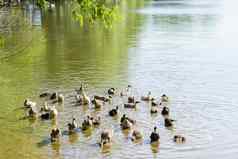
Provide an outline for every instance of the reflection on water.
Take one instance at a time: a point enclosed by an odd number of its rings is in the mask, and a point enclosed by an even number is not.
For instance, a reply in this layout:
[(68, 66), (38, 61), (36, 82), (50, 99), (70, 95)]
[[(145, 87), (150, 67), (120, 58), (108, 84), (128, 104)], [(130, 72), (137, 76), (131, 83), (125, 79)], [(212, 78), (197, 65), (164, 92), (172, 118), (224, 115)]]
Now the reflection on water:
[[(2, 139), (0, 143), (0, 158), (111, 158), (167, 158), (209, 158), (213, 157), (233, 159), (236, 153), (237, 139), (235, 133), (238, 129), (236, 119), (238, 99), (236, 99), (238, 87), (237, 64), (237, 49), (236, 40), (238, 33), (237, 29), (238, 23), (234, 20), (237, 13), (236, 5), (223, 0), (216, 1), (212, 0), (193, 1), (181, 0), (163, 0), (153, 1), (134, 0), (130, 1), (121, 1), (120, 8), (122, 15), (122, 21), (115, 23), (112, 29), (108, 30), (99, 25), (80, 28), (78, 23), (72, 21), (69, 3), (58, 2), (54, 11), (41, 11), (28, 3), (23, 9), (17, 8), (2, 12), (0, 18), (1, 25), (0, 34), (6, 36), (6, 44), (0, 51), (0, 59), (4, 58), (0, 64), (1, 105), (0, 114), (0, 135)], [(130, 117), (137, 120), (136, 128), (142, 132), (144, 140), (142, 143), (135, 143), (130, 140), (130, 132), (121, 131), (119, 124), (119, 118), (110, 118), (107, 114), (109, 110), (127, 101), (118, 97), (113, 99), (112, 105), (105, 105), (100, 111), (86, 106), (76, 106), (72, 97), (74, 88), (78, 88), (81, 82), (85, 83), (90, 96), (97, 94), (104, 95), (107, 87), (124, 87), (128, 84), (134, 85), (133, 92), (137, 97), (144, 94), (150, 90), (154, 96), (159, 96), (163, 93), (167, 94), (172, 98), (170, 106), (172, 118), (176, 119), (174, 130), (164, 128), (163, 117), (159, 115), (150, 115), (150, 108), (147, 103), (142, 102), (136, 111), (126, 110), (121, 107), (119, 117), (125, 113)], [(22, 107), (22, 102), (26, 97), (33, 98), (40, 106), (44, 103), (37, 98), (39, 92), (48, 90), (60, 91), (65, 94), (66, 98), (64, 105), (56, 105), (59, 112), (59, 119), (52, 122), (36, 120), (37, 121), (20, 120), (24, 115), (24, 111), (16, 108)], [(74, 116), (80, 124), (85, 114), (102, 115), (102, 125), (87, 132), (79, 132), (71, 135), (63, 134), (59, 143), (51, 144), (48, 139), (52, 127), (56, 125), (63, 131), (67, 129), (66, 125)], [(98, 145), (100, 133), (103, 128), (113, 128), (115, 132), (112, 146), (109, 153), (102, 153)], [(149, 136), (155, 124), (158, 128), (161, 138), (160, 144), (156, 146), (149, 146)], [(183, 134), (188, 139), (185, 144), (173, 144), (172, 137), (176, 134)]]

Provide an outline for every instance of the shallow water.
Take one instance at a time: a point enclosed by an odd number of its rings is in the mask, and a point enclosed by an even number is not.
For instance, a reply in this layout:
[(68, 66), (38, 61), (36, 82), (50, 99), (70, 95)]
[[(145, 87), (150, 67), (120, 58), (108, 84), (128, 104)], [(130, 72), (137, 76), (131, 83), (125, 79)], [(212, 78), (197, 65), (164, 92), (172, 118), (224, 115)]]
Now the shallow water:
[[(112, 29), (108, 30), (98, 25), (90, 28), (86, 26), (82, 28), (76, 23), (71, 20), (69, 4), (57, 4), (55, 9), (51, 12), (47, 11), (41, 12), (28, 6), (22, 10), (16, 8), (3, 13), (9, 15), (0, 18), (8, 17), (4, 21), (9, 27), (1, 28), (1, 34), (6, 36), (5, 46), (1, 49), (0, 78), (1, 87), (0, 92), (1, 105), (0, 116), (0, 158), (124, 158), (159, 158), (163, 159), (176, 158), (224, 158), (235, 159), (238, 153), (237, 146), (238, 139), (236, 134), (238, 127), (236, 122), (238, 109), (237, 91), (238, 87), (237, 40), (238, 30), (236, 2), (208, 0), (196, 1), (177, 0), (169, 1), (150, 1), (134, 0), (129, 2), (123, 1), (120, 6), (122, 20), (115, 23)], [(101, 111), (96, 111), (91, 107), (74, 107), (72, 95), (74, 88), (78, 88), (82, 82), (87, 85), (87, 93), (91, 96), (95, 94), (104, 95), (108, 87), (115, 87), (121, 89), (129, 84), (134, 86), (133, 93), (138, 97), (152, 91), (153, 95), (158, 97), (163, 93), (169, 94), (171, 101), (171, 117), (177, 120), (173, 131), (164, 128), (162, 115), (150, 116), (148, 103), (142, 102), (137, 110), (126, 110), (120, 107), (120, 114), (126, 113), (131, 117), (137, 120), (136, 128), (144, 134), (144, 140), (140, 143), (134, 143), (129, 140), (127, 135), (120, 130), (119, 119), (113, 119), (107, 116), (107, 111), (126, 100), (118, 97), (114, 98), (112, 105), (106, 105)], [(64, 105), (58, 105), (59, 115), (58, 120), (54, 122), (18, 120), (24, 116), (24, 111), (20, 108), (25, 98), (29, 97), (40, 104), (44, 102), (37, 97), (39, 93), (47, 90), (64, 92), (66, 99)], [(66, 124), (75, 116), (80, 124), (87, 113), (101, 115), (104, 123), (90, 133), (84, 134), (80, 132), (73, 136), (63, 135), (59, 144), (49, 144), (49, 133), (55, 122), (62, 130), (66, 130)], [(110, 127), (114, 129), (114, 136), (113, 145), (110, 152), (102, 153), (97, 144), (101, 130)], [(149, 135), (155, 125), (159, 127), (161, 139), (159, 148), (154, 150), (149, 144)], [(187, 139), (186, 144), (174, 144), (171, 139), (174, 134), (183, 134)], [(27, 23), (33, 24), (31, 29), (25, 29)], [(22, 18), (29, 20), (22, 22)]]

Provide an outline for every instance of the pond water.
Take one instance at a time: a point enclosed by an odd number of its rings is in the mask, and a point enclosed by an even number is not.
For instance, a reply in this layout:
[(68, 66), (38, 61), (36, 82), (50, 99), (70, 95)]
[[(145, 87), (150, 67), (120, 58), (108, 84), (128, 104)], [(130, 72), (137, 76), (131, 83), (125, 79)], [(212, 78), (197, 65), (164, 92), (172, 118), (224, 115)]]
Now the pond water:
[[(28, 4), (23, 9), (15, 8), (8, 10), (1, 9), (0, 18), (1, 22), (0, 33), (6, 38), (0, 52), (0, 107), (0, 134), (1, 138), (0, 147), (0, 158), (66, 158), (159, 158), (163, 159), (178, 158), (220, 158), (235, 159), (238, 153), (237, 146), (238, 138), (236, 134), (238, 130), (237, 115), (238, 93), (238, 48), (237, 43), (238, 29), (236, 2), (221, 0), (160, 0), (154, 1), (133, 0), (129, 1), (121, 1), (119, 8), (122, 19), (114, 24), (112, 29), (106, 29), (100, 25), (82, 27), (71, 19), (70, 5), (66, 3), (57, 3), (53, 11), (41, 11)], [(130, 83), (133, 87), (133, 93), (138, 97), (151, 91), (153, 95), (158, 97), (163, 93), (168, 94), (171, 100), (170, 108), (172, 118), (176, 119), (174, 130), (164, 128), (162, 115), (150, 115), (150, 108), (147, 103), (142, 102), (137, 110), (126, 110), (120, 105), (120, 116), (124, 113), (137, 120), (136, 129), (140, 130), (145, 137), (142, 143), (134, 143), (129, 140), (127, 135), (120, 130), (119, 119), (113, 119), (107, 116), (108, 110), (126, 101), (116, 96), (112, 105), (105, 105), (101, 111), (95, 111), (92, 106), (86, 107), (76, 106), (71, 102), (75, 99), (71, 97), (74, 89), (79, 87), (81, 83), (85, 83), (87, 92), (91, 96), (96, 94), (104, 95), (108, 87), (124, 88)], [(38, 98), (39, 93), (45, 91), (60, 91), (67, 97), (64, 105), (58, 105), (59, 115), (58, 120), (53, 122), (21, 120), (25, 113), (21, 108), (25, 98), (30, 98), (40, 105), (44, 102)], [(63, 135), (59, 144), (52, 144), (48, 142), (49, 134), (53, 125), (57, 124), (62, 131), (67, 129), (66, 125), (74, 116), (80, 124), (86, 114), (101, 115), (103, 121), (101, 126), (88, 134), (79, 133), (73, 136)], [(100, 149), (96, 144), (99, 140), (101, 129), (110, 128), (114, 129), (113, 145), (110, 152), (102, 153)], [(149, 143), (149, 136), (155, 125), (159, 128), (161, 139), (159, 148), (155, 150)], [(183, 144), (173, 144), (172, 137), (176, 134), (183, 134), (188, 140)]]

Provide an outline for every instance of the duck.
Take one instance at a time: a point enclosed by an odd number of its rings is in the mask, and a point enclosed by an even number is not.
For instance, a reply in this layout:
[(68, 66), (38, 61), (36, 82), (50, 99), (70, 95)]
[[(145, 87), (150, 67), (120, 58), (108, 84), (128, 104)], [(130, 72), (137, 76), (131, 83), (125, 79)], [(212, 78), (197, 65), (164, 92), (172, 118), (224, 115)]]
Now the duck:
[(43, 108), (42, 106), (40, 110), (42, 112), (49, 112), (50, 110), (50, 109), (47, 102), (44, 102)]
[(36, 118), (38, 114), (37, 113), (37, 112), (34, 108), (36, 107), (30, 107), (29, 111), (28, 112), (28, 116), (31, 118)]
[(100, 145), (103, 146), (107, 144), (111, 143), (113, 135), (113, 130), (111, 129), (105, 129), (107, 130), (103, 130), (101, 133)]
[(159, 105), (154, 98), (153, 98), (151, 102), (151, 106), (158, 106)]
[(164, 93), (161, 97), (161, 102), (168, 102), (169, 100), (168, 95), (167, 97)]
[(135, 99), (134, 96), (129, 96), (128, 99), (128, 103), (135, 103)]
[(115, 88), (109, 88), (108, 91), (109, 96), (110, 95), (114, 95), (115, 93)]
[(167, 118), (166, 119), (165, 117), (164, 122), (165, 127), (172, 127), (173, 125), (173, 123), (175, 120)]
[(119, 108), (120, 107), (116, 106), (117, 107), (109, 111), (109, 116), (116, 116), (118, 114), (118, 110)]
[(50, 100), (56, 100), (58, 96), (58, 93), (57, 92), (53, 92), (50, 96)]
[(164, 116), (169, 115), (169, 108), (167, 107), (163, 107), (163, 108), (161, 112), (162, 115)]
[(121, 117), (120, 123), (121, 123), (125, 120), (127, 120), (131, 122), (133, 124), (137, 123), (136, 122), (136, 121), (126, 116), (126, 114), (122, 114), (124, 115)]
[(123, 123), (122, 121), (120, 125), (122, 129), (131, 129), (132, 125), (132, 124), (128, 119), (124, 119), (126, 120), (123, 120)]
[(58, 140), (60, 136), (60, 130), (57, 128), (53, 128), (50, 134), (51, 142), (54, 142)]
[(73, 118), (71, 123), (68, 123), (68, 128), (69, 132), (73, 132), (78, 126), (76, 122), (76, 120), (77, 119)]
[(41, 93), (39, 96), (40, 98), (49, 97), (52, 95), (52, 94), (48, 92), (43, 92), (45, 93)]
[(100, 109), (103, 105), (104, 104), (100, 102), (97, 100), (95, 98), (93, 104), (94, 102), (94, 108), (96, 109)]
[(125, 103), (124, 106), (126, 108), (136, 108), (137, 106), (137, 105), (141, 102), (137, 101), (134, 103)]
[(87, 118), (83, 121), (82, 126), (82, 130), (86, 130), (92, 127), (93, 124), (92, 121), (93, 118), (89, 116), (87, 116)]
[(136, 130), (133, 130), (132, 135), (132, 141), (134, 141), (142, 139), (143, 137), (140, 131)]
[(184, 143), (186, 140), (186, 138), (180, 135), (175, 135), (173, 139), (174, 142), (179, 143)]
[(36, 102), (30, 101), (28, 98), (24, 100), (24, 107), (27, 108), (31, 108), (36, 106)]
[(43, 113), (40, 115), (41, 119), (45, 120), (54, 119), (57, 117), (58, 113), (57, 109), (53, 106), (54, 107), (50, 108), (51, 109), (47, 112)]
[(157, 131), (157, 127), (155, 126), (153, 131), (150, 136), (150, 141), (151, 143), (156, 142), (158, 142), (160, 138), (159, 132), (158, 134)]
[(95, 95), (94, 98), (95, 100), (99, 100), (105, 102), (109, 102), (111, 97), (110, 95), (108, 98), (103, 96), (99, 96)]
[(147, 96), (142, 96), (141, 99), (143, 101), (150, 101), (154, 99), (156, 99), (151, 96), (151, 92), (149, 91)]
[(93, 125), (95, 126), (99, 126), (101, 123), (101, 119), (99, 115), (97, 118), (93, 118), (92, 121)]
[(152, 106), (150, 111), (152, 115), (153, 114), (158, 113), (158, 107), (156, 106)]
[(82, 103), (83, 105), (87, 105), (90, 104), (90, 99), (86, 94), (84, 91), (82, 94)]

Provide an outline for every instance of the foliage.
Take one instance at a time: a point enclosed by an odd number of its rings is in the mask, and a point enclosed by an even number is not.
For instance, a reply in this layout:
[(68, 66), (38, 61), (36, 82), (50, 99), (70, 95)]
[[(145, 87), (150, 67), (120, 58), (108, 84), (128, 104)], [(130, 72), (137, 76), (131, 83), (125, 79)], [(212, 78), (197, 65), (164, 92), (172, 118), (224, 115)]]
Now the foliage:
[(104, 0), (75, 0), (73, 4), (74, 4), (74, 7), (72, 13), (74, 18), (80, 22), (81, 26), (83, 25), (85, 21), (87, 21), (91, 24), (95, 23), (98, 20), (102, 22), (103, 22), (106, 27), (111, 27), (114, 20), (118, 19), (117, 10), (117, 6), (112, 4), (113, 3), (106, 3), (106, 1)]

